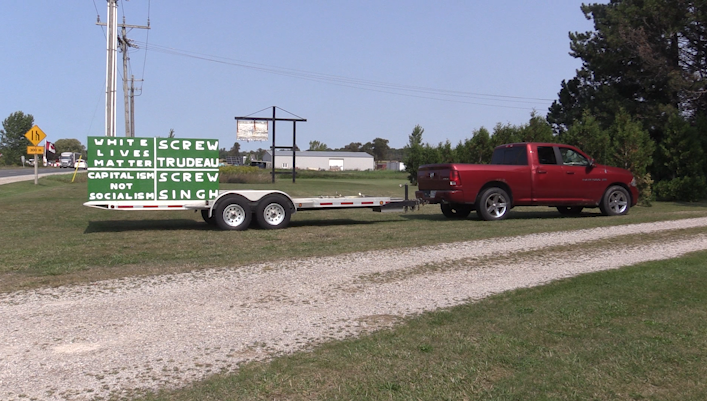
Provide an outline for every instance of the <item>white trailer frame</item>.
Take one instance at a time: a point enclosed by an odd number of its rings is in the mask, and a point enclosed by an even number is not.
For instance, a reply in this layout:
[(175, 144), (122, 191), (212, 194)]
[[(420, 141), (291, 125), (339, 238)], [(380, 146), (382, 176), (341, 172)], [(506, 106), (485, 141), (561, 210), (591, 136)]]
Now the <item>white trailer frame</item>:
[(206, 222), (227, 230), (246, 230), (254, 217), (259, 226), (265, 229), (286, 228), (293, 213), (299, 211), (368, 208), (378, 212), (406, 212), (420, 206), (418, 200), (409, 200), (407, 196), (407, 185), (405, 185), (405, 198), (365, 196), (325, 196), (302, 198), (294, 198), (284, 192), (276, 190), (220, 190), (217, 198), (213, 200), (167, 201), (85, 201), (84, 206), (107, 210), (139, 211), (144, 210), (201, 210), (202, 217)]

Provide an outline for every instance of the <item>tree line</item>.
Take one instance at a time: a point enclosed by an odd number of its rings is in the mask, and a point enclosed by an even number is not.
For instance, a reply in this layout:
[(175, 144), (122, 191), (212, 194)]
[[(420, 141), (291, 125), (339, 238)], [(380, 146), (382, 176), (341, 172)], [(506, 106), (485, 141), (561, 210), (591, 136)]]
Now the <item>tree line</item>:
[[(608, 4), (584, 4), (581, 9), (587, 19), (593, 20), (594, 30), (570, 33), (570, 55), (582, 61), (582, 66), (571, 80), (562, 82), (558, 98), (549, 109), (547, 119), (560, 141), (578, 144), (609, 163), (628, 168), (641, 178), (643, 187), (652, 187), (657, 199), (695, 201), (707, 196), (707, 69), (707, 0), (613, 0)], [(624, 146), (615, 144), (624, 141)]]
[(562, 81), (558, 99), (550, 106), (546, 119), (532, 114), (529, 124), (518, 127), (497, 125), (491, 134), (483, 128), (473, 132), (472, 137), (454, 147), (448, 142), (433, 146), (422, 144), (422, 127), (416, 126), (409, 138), (406, 162), (410, 180), (414, 182), (419, 164), (446, 162), (488, 163), (493, 146), (504, 143), (522, 141), (552, 141), (578, 146), (600, 163), (627, 168), (635, 174), (643, 199), (697, 201), (707, 196), (707, 0), (613, 0), (608, 4), (585, 4), (580, 7), (586, 18), (594, 22), (593, 31), (569, 33), (571, 56), (582, 60), (582, 66), (570, 81)]

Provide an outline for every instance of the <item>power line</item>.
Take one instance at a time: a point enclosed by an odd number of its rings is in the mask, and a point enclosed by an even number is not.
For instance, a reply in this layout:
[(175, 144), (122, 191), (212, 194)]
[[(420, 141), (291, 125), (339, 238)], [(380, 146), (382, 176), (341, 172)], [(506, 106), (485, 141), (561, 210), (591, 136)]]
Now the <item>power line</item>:
[[(353, 78), (272, 66), (194, 52), (186, 51), (159, 45), (136, 42), (147, 49), (166, 54), (186, 57), (244, 68), (277, 75), (292, 77), (307, 80), (327, 83), (347, 87), (411, 97), (423, 98), (443, 101), (499, 107), (523, 109), (528, 109), (528, 107), (518, 107), (465, 101), (459, 99), (472, 99), (495, 102), (530, 104), (538, 105), (542, 103), (552, 101), (552, 99), (486, 94), (470, 92), (440, 89), (417, 86), (395, 84), (391, 83)], [(442, 99), (438, 96), (448, 97)]]

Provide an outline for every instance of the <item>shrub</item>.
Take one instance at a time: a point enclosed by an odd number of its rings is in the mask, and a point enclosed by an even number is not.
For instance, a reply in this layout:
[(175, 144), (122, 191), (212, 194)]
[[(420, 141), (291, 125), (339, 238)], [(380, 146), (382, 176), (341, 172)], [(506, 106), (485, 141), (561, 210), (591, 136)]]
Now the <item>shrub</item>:
[(258, 166), (226, 166), (219, 168), (219, 182), (224, 183), (246, 183), (250, 184), (257, 183), (266, 183), (271, 181), (270, 173), (269, 170), (260, 169)]
[(707, 184), (703, 176), (694, 177), (692, 176), (686, 176), (657, 182), (654, 186), (654, 190), (657, 200), (668, 201), (673, 201), (678, 200), (691, 202), (703, 200), (707, 195)]

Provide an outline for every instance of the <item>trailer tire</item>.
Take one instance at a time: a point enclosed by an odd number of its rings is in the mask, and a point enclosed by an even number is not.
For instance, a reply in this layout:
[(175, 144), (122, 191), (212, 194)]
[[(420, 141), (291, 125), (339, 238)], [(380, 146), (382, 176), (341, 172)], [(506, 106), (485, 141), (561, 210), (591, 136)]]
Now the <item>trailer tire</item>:
[(216, 225), (217, 223), (215, 217), (215, 212), (210, 218), (209, 215), (209, 209), (202, 209), (201, 211), (201, 215), (203, 219), (207, 224), (212, 225)]
[(287, 227), (291, 218), (292, 213), (291, 204), (285, 197), (278, 195), (268, 195), (259, 201), (256, 210), (256, 219), (259, 226), (264, 229), (279, 229)]
[(478, 199), (478, 203), (476, 208), (477, 212), (482, 219), (488, 221), (501, 220), (506, 218), (511, 207), (510, 198), (507, 193), (503, 189), (496, 187), (490, 187), (484, 191)]
[(218, 201), (214, 211), (213, 217), (220, 228), (226, 230), (234, 230), (239, 231), (247, 229), (252, 219), (252, 212), (249, 202), (243, 198), (235, 196), (230, 196)]

